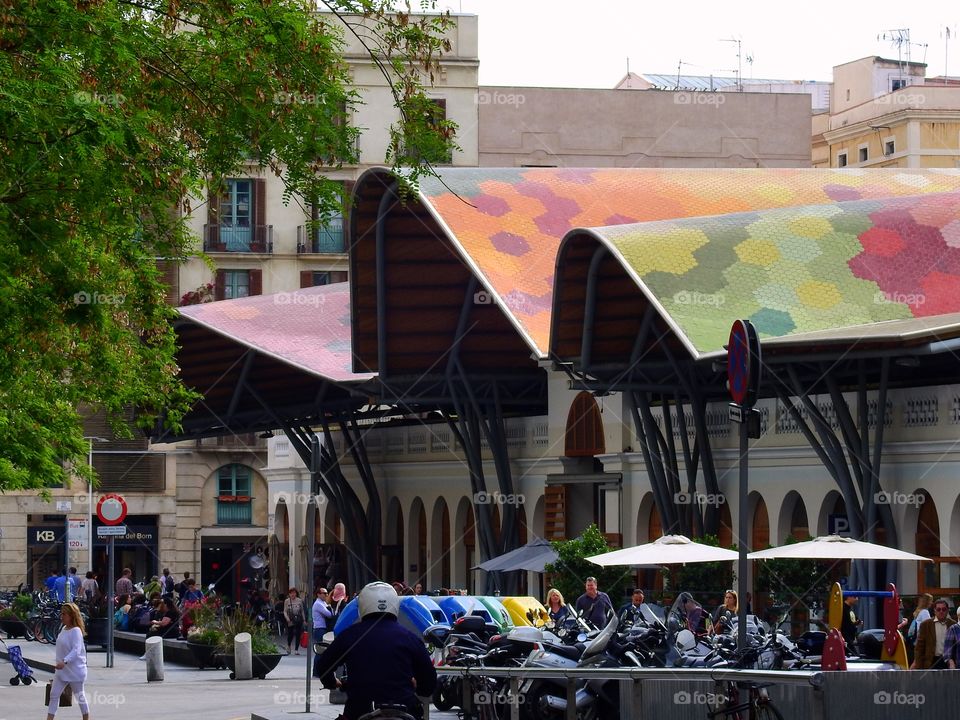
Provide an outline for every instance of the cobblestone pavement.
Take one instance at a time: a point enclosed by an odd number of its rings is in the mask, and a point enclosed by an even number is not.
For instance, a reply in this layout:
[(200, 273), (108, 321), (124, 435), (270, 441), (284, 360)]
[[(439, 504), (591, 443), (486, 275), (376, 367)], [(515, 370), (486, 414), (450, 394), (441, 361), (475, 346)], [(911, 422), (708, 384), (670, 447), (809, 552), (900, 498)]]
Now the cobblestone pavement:
[[(146, 682), (146, 664), (136, 656), (117, 652), (113, 668), (105, 668), (106, 654), (88, 653), (88, 678), (86, 689), (92, 720), (157, 720), (164, 717), (185, 716), (214, 720), (249, 720), (252, 713), (268, 719), (316, 717), (320, 720), (334, 720), (342, 710), (342, 705), (329, 705), (327, 692), (313, 684), (310, 715), (305, 714), (306, 655), (283, 657), (279, 666), (263, 680), (231, 681), (227, 670), (199, 669), (166, 663), (163, 682)], [(34, 669), (38, 682), (26, 687), (10, 685), (7, 680), (15, 674), (9, 661), (0, 659), (0, 720), (35, 720), (46, 717), (43, 705), (45, 683), (53, 676), (50, 672)], [(26, 659), (51, 665), (54, 661), (54, 646), (21, 640), (6, 640), (8, 645), (19, 644)], [(58, 711), (56, 718), (80, 718), (79, 708), (75, 705)], [(457, 714), (431, 712), (431, 718), (452, 720)]]

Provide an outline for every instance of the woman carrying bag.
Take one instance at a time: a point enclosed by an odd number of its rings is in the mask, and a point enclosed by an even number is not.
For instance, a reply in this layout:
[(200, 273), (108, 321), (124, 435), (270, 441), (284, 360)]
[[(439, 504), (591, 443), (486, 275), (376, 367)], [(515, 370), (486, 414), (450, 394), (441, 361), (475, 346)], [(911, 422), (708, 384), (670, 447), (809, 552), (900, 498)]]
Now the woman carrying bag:
[(53, 720), (60, 703), (61, 695), (68, 686), (76, 698), (84, 720), (89, 720), (89, 710), (84, 691), (84, 685), (87, 675), (87, 662), (84, 642), (85, 628), (78, 606), (73, 603), (64, 603), (61, 609), (61, 620), (64, 626), (57, 638), (55, 672), (51, 686), (47, 720)]
[(298, 655), (305, 622), (304, 604), (296, 588), (290, 587), (288, 592), (288, 596), (284, 603), (284, 609), (283, 613), (287, 624), (287, 637), (288, 655), (292, 653)]

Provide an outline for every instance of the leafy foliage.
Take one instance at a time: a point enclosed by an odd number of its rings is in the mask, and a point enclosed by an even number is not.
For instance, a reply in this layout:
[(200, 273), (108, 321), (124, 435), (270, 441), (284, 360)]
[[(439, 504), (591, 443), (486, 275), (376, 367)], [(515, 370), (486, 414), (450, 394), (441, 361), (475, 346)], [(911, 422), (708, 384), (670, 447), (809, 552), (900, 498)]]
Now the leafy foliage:
[(616, 548), (610, 547), (596, 525), (591, 524), (579, 537), (568, 540), (555, 541), (551, 544), (558, 554), (557, 562), (546, 565), (545, 571), (552, 576), (551, 587), (556, 587), (561, 593), (568, 604), (572, 604), (584, 591), (584, 584), (587, 577), (592, 576), (597, 578), (599, 589), (609, 595), (616, 609), (633, 575), (624, 568), (611, 567), (605, 568), (594, 564), (584, 558), (611, 551)]
[[(705, 606), (721, 603), (725, 590), (734, 586), (733, 563), (727, 562), (712, 562), (670, 566), (665, 569), (666, 585), (673, 594), (685, 591), (692, 593), (695, 599)], [(716, 547), (720, 546), (719, 538), (715, 535), (707, 534), (701, 538), (697, 538), (696, 542)], [(734, 545), (730, 549), (737, 549)]]
[[(825, 598), (828, 592), (825, 568), (829, 567), (830, 563), (822, 563), (814, 560), (784, 558), (760, 562), (756, 586), (759, 590), (771, 593), (779, 603), (795, 606), (806, 606), (808, 598), (813, 597)], [(802, 541), (790, 536), (785, 539), (784, 546)]]
[[(177, 264), (195, 249), (184, 224), (196, 199), (220, 190), (223, 177), (253, 171), (272, 172), (284, 180), (286, 201), (306, 198), (319, 206), (321, 217), (341, 211), (340, 185), (324, 178), (324, 170), (356, 161), (357, 130), (344, 121), (358, 101), (344, 55), (344, 33), (362, 37), (371, 56), (388, 77), (401, 113), (391, 136), (432, 134), (418, 142), (427, 147), (452, 143), (450, 125), (426, 122), (422, 79), (430, 77), (449, 41), (441, 36), (450, 20), (443, 14), (414, 19), (409, 10), (392, 14), (390, 2), (326, 2), (332, 13), (317, 13), (308, 0), (0, 0), (0, 347), (0, 489), (43, 488), (65, 483), (72, 471), (86, 478), (86, 449), (78, 407), (87, 406), (117, 419), (125, 407), (138, 407), (140, 425), (151, 427), (161, 412), (174, 430), (196, 397), (180, 383), (174, 359), (175, 345), (158, 258)], [(421, 162), (407, 174), (413, 182), (430, 167)], [(394, 169), (400, 172), (407, 157), (393, 151)]]
[(245, 632), (251, 634), (251, 647), (253, 654), (272, 654), (278, 652), (277, 646), (270, 633), (268, 625), (264, 624), (256, 624), (249, 615), (240, 611), (222, 617), (220, 629), (221, 637), (219, 644), (220, 651), (231, 656), (234, 651), (234, 639), (237, 635)]

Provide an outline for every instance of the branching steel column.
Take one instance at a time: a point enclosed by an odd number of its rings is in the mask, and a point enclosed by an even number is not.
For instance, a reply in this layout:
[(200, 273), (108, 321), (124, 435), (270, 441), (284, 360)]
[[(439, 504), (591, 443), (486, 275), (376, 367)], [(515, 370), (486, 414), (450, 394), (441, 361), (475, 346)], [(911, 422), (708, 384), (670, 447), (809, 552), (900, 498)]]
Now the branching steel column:
[(229, 422), (233, 417), (240, 399), (244, 391), (248, 376), (256, 357), (257, 353), (252, 350), (248, 350), (245, 357), (243, 366), (226, 412), (226, 420)]

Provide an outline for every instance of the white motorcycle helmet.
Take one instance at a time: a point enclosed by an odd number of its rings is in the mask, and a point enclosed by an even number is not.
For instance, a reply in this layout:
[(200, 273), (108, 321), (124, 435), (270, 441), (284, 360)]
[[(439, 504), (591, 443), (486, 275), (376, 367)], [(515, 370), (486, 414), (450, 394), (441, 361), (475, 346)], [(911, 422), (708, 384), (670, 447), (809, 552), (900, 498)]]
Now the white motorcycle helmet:
[(361, 591), (358, 598), (358, 607), (360, 618), (365, 618), (368, 614), (385, 613), (397, 617), (399, 609), (399, 598), (393, 586), (387, 583), (379, 581), (367, 584)]

